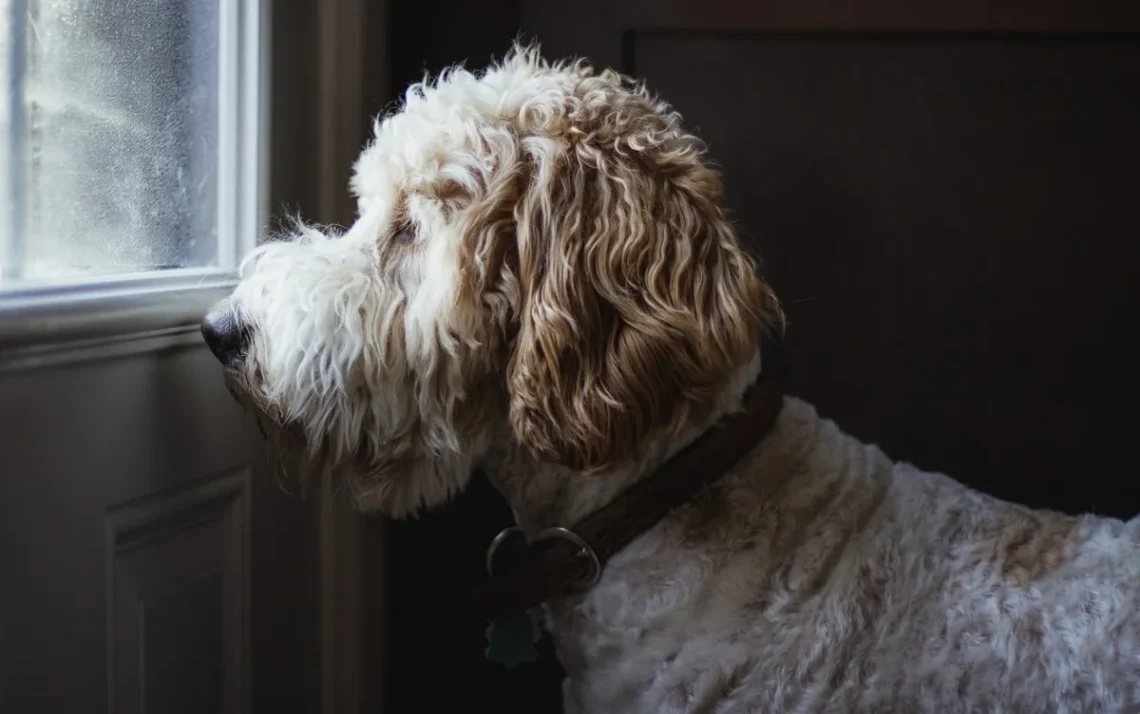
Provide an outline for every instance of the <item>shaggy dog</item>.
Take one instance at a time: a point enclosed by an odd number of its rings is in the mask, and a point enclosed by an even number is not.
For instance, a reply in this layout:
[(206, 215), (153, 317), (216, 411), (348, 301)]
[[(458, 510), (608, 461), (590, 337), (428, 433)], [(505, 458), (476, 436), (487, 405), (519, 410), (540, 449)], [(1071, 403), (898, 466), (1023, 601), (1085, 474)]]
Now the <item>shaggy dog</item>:
[[(766, 331), (782, 329), (781, 311), (726, 216), (720, 180), (675, 112), (626, 78), (577, 63), (550, 64), (524, 48), (479, 75), (456, 69), (410, 89), (400, 110), (378, 122), (350, 180), (360, 217), (340, 236), (310, 228), (258, 248), (245, 262), (237, 289), (205, 319), (203, 329), (237, 398), (259, 416), (276, 455), (300, 461), (300, 477), (335, 480), (361, 509), (401, 517), (445, 502), (464, 487), (475, 466), (488, 473), (526, 531), (576, 523), (733, 411), (762, 368), (757, 346)], [(568, 674), (563, 693), (567, 712), (1123, 712), (1140, 701), (1140, 523), (1031, 511), (970, 490), (943, 475), (920, 471), (850, 437), (801, 401), (787, 396), (775, 425), (748, 456), (693, 501), (677, 509), (611, 559), (594, 588), (546, 603), (546, 620)]]

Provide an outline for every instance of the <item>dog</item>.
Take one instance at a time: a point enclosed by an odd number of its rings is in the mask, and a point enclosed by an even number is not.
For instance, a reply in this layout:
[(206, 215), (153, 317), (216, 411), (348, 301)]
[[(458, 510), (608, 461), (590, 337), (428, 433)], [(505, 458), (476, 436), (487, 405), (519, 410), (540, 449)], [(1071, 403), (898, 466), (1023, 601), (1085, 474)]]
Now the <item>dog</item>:
[[(547, 62), (536, 48), (518, 47), (481, 73), (454, 68), (410, 88), (399, 109), (378, 121), (349, 182), (360, 211), (344, 232), (303, 226), (247, 256), (235, 291), (207, 314), (202, 329), (234, 395), (257, 419), (296, 484), (331, 479), (359, 509), (399, 518), (443, 504), (464, 488), (475, 467), (489, 474), (526, 534), (574, 524), (648, 478), (675, 454), (736, 412), (764, 369), (759, 343), (784, 329), (781, 306), (727, 217), (721, 179), (675, 111), (627, 77), (577, 62)], [(733, 467), (612, 555), (591, 587), (545, 602), (546, 623), (567, 673), (562, 693), (566, 712), (1124, 712), (1140, 704), (1140, 519), (1124, 521), (1030, 510), (974, 491), (941, 474), (924, 472), (850, 436), (804, 401), (786, 395), (771, 427)]]

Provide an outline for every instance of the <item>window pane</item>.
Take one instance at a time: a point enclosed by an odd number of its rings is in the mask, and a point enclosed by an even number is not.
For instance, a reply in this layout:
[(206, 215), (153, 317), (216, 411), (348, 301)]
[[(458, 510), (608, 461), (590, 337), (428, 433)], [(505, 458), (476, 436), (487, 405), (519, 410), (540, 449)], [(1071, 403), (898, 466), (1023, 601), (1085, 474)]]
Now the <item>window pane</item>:
[[(7, 88), (22, 116), (22, 122), (0, 114), (8, 137), (7, 150), (17, 157), (14, 179), (10, 178), (8, 231), (4, 281), (15, 281), (217, 265), (218, 253), (217, 191), (219, 114), (219, 1), (173, 0), (134, 2), (119, 0), (0, 0), (9, 7), (6, 42), (23, 44), (23, 73), (8, 71)], [(24, 5), (26, 24), (14, 15)]]

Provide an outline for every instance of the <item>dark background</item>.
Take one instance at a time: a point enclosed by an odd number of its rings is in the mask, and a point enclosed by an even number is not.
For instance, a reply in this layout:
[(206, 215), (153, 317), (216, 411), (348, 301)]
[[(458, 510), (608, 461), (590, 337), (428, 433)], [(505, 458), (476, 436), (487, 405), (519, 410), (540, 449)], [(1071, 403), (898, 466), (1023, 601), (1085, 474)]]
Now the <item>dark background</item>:
[[(786, 305), (790, 319), (785, 358), (790, 388), (860, 438), (878, 443), (894, 458), (949, 473), (977, 489), (1029, 505), (1128, 517), (1140, 511), (1134, 456), (1139, 348), (1131, 333), (1140, 290), (1133, 278), (1140, 263), (1140, 136), (1140, 8), (1127, 2), (862, 2), (752, 3), (582, 0), (578, 2), (417, 0), (390, 4), (387, 19), (387, 86), (396, 90), (458, 60), (475, 69), (505, 52), (514, 37), (539, 38), (549, 57), (577, 55), (645, 77), (711, 145), (743, 233), (759, 247), (768, 277)], [(483, 624), (468, 603), (482, 575), (483, 549), (510, 516), (483, 479), (479, 480), (452, 508), (390, 528), (388, 711), (400, 713), (485, 708), (500, 712), (558, 712), (560, 671), (551, 663), (509, 673), (483, 661)]]

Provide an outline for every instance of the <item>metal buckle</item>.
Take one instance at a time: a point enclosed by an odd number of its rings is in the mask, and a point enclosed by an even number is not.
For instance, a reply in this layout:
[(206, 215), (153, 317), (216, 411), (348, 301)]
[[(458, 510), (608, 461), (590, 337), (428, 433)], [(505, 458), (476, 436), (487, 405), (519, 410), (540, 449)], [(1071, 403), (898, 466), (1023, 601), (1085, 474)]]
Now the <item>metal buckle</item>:
[[(590, 588), (600, 580), (602, 572), (600, 561), (592, 547), (585, 540), (569, 529), (558, 526), (553, 526), (540, 531), (531, 542), (537, 542), (555, 539), (562, 539), (579, 548), (574, 557), (586, 558), (591, 570), (586, 575), (578, 579), (574, 584), (577, 589), (584, 590)], [(493, 576), (493, 565), (496, 553), (503, 543), (512, 535), (521, 534), (525, 537), (525, 533), (520, 526), (512, 526), (502, 530), (492, 541), (488, 547), (485, 558), (485, 564), (488, 575)]]
[(488, 547), (485, 556), (485, 565), (488, 576), (494, 577), (493, 563), (496, 553), (499, 548), (506, 539), (515, 534), (521, 534), (525, 536), (523, 529), (517, 526), (513, 526), (504, 529), (497, 534)]
[(582, 538), (568, 529), (559, 526), (555, 526), (543, 530), (536, 537), (535, 541), (540, 541), (561, 538), (580, 548), (574, 556), (587, 558), (591, 571), (573, 584), (581, 591), (590, 588), (600, 580), (602, 572), (601, 564), (593, 548)]

